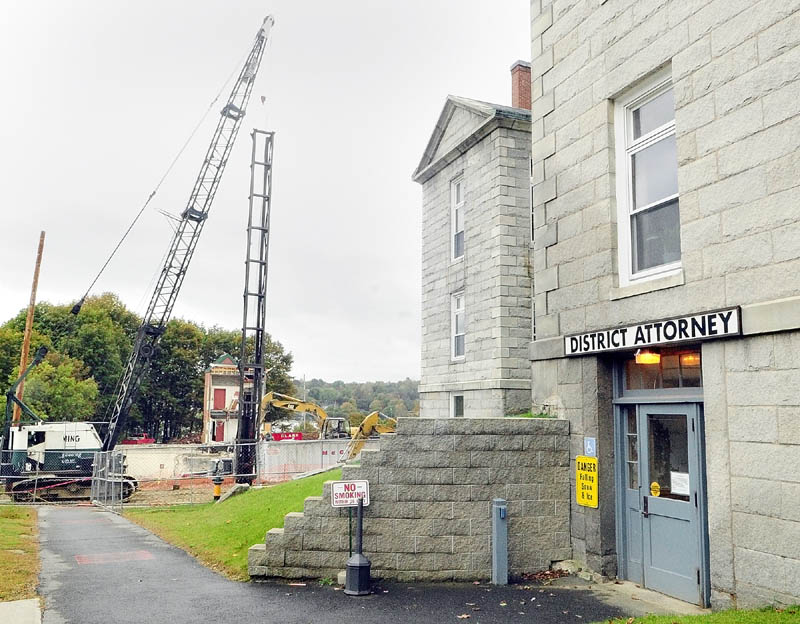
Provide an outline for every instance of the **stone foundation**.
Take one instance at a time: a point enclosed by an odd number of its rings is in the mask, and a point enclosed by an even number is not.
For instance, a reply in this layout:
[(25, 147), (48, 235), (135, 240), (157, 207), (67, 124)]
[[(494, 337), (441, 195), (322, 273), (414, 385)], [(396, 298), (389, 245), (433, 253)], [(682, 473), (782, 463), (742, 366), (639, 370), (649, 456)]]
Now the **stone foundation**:
[[(509, 564), (512, 577), (547, 569), (552, 562), (572, 558), (569, 535), (569, 421), (550, 419), (438, 419), (400, 418), (397, 434), (381, 437), (381, 451), (362, 451), (361, 466), (344, 466), (343, 480), (365, 479), (370, 482), (370, 506), (364, 510), (364, 552), (371, 561), (373, 577), (407, 581), (456, 581), (488, 579), (490, 575), (491, 498), (506, 498), (509, 510)], [(267, 577), (300, 578), (332, 578), (345, 567), (348, 556), (348, 511), (330, 506), (330, 483), (325, 484), (322, 497), (308, 497), (302, 513), (287, 514), (284, 528), (269, 530), (264, 544), (255, 544), (249, 551), (249, 573), (254, 580)]]

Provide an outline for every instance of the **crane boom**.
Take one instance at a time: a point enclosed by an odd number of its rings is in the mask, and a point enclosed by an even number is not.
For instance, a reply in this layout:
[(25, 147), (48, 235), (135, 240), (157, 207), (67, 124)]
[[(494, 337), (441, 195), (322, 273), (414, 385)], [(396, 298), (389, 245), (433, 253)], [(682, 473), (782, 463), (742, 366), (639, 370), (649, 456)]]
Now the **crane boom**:
[(103, 444), (104, 451), (113, 449), (123, 428), (143, 377), (156, 351), (156, 347), (165, 330), (177, 297), (241, 124), (274, 19), (269, 15), (263, 22), (227, 101), (221, 111), (218, 123), (186, 206), (183, 212), (142, 323), (137, 333), (133, 348), (122, 378), (107, 432)]

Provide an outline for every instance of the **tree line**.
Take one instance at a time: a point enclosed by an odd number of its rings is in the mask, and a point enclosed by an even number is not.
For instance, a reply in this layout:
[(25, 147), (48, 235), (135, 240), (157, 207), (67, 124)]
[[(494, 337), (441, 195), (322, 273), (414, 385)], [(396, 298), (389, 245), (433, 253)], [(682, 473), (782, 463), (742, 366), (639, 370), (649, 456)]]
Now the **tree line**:
[[(112, 292), (87, 298), (78, 315), (71, 314), (72, 304), (56, 305), (41, 301), (35, 309), (29, 361), (40, 346), (48, 347), (47, 356), (26, 378), (24, 401), (42, 420), (107, 422), (114, 407), (119, 381), (129, 358), (141, 318), (129, 310)], [(210, 364), (225, 353), (239, 359), (242, 331), (211, 327), (179, 318), (169, 322), (132, 408), (124, 435), (131, 433), (144, 433), (158, 441), (174, 440), (199, 432), (202, 426), (204, 375)], [(348, 417), (353, 424), (358, 424), (366, 414), (376, 410), (393, 417), (419, 415), (418, 382), (410, 379), (397, 382), (325, 382), (319, 378), (304, 382), (307, 398), (323, 406), (330, 416)], [(27, 310), (21, 310), (16, 316), (0, 325), (0, 415), (5, 411), (5, 392), (19, 376), (19, 361)], [(290, 378), (292, 355), (268, 334), (265, 338), (266, 390), (297, 396), (302, 394), (304, 381)]]
[[(126, 308), (115, 294), (106, 293), (87, 299), (78, 315), (71, 314), (72, 304), (56, 305), (44, 302), (36, 304), (30, 350), (31, 356), (41, 345), (48, 348), (48, 355), (30, 374), (25, 383), (24, 402), (43, 420), (108, 422), (117, 394), (117, 386), (129, 358), (141, 318)], [(239, 358), (242, 332), (213, 327), (209, 328), (189, 320), (174, 319), (169, 322), (130, 413), (126, 433), (143, 432), (159, 441), (176, 439), (200, 431), (202, 420), (204, 373), (209, 364), (225, 353)], [(5, 410), (5, 391), (19, 376), (19, 359), (27, 310), (22, 310), (17, 316), (0, 325), (0, 414)], [(289, 374), (293, 356), (267, 334), (265, 338), (265, 355), (269, 371), (265, 385), (268, 389), (287, 394), (296, 391)]]
[[(366, 414), (377, 411), (394, 418), (419, 415), (418, 381), (407, 379), (396, 382), (345, 382), (341, 381), (327, 382), (320, 379), (312, 379), (305, 382), (305, 391), (308, 398), (321, 405), (330, 416), (347, 417), (353, 425), (358, 425)], [(304, 380), (294, 379), (295, 386), (302, 392)]]

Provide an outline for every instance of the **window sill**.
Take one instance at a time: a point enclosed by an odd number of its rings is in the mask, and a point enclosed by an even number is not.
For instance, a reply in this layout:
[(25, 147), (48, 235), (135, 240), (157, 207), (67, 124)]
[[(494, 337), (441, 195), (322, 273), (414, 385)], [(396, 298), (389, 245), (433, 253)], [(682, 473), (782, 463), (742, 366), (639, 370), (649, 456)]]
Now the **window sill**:
[(660, 290), (667, 289), (685, 284), (684, 272), (681, 268), (678, 271), (664, 276), (638, 283), (634, 283), (617, 288), (611, 288), (610, 300), (616, 300)]

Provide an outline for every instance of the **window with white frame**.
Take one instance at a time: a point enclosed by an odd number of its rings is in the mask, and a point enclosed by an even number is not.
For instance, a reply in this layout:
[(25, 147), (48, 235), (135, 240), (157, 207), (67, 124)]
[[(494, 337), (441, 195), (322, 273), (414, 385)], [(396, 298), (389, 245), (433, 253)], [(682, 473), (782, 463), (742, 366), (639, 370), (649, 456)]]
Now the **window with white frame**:
[(464, 417), (464, 394), (451, 394), (451, 408), (450, 413), (451, 417)]
[(465, 297), (463, 292), (451, 295), (451, 357), (455, 360), (465, 358)]
[(456, 260), (461, 259), (464, 255), (464, 210), (465, 206), (464, 197), (463, 178), (459, 177), (451, 182), (451, 259)]
[(661, 73), (646, 84), (615, 102), (615, 129), (617, 152), (617, 189), (620, 285), (624, 286), (636, 281), (656, 277), (679, 270), (681, 257), (677, 162), (673, 90), (668, 73)]

